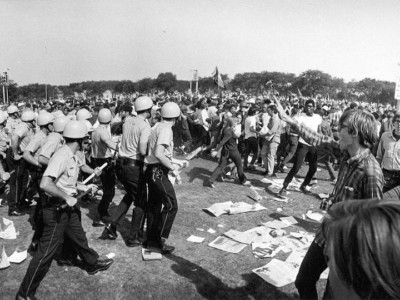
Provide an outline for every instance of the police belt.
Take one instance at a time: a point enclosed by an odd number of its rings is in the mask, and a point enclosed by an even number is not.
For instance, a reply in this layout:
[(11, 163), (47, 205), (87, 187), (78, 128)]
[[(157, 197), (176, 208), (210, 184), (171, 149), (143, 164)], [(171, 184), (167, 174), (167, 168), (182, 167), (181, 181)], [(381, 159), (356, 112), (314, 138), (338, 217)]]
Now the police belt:
[(120, 157), (116, 160), (119, 162), (123, 165), (132, 165), (140, 167), (142, 167), (144, 166), (144, 162), (140, 160), (124, 157)]

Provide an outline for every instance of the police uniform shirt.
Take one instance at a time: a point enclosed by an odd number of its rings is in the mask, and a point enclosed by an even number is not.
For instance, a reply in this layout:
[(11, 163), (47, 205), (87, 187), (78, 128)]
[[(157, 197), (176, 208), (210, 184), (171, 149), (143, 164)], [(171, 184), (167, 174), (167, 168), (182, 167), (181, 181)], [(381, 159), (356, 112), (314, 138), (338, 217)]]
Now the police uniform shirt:
[(159, 160), (155, 157), (155, 153), (157, 145), (161, 145), (165, 146), (164, 154), (168, 159), (172, 160), (173, 146), (173, 138), (172, 123), (168, 123), (164, 121), (162, 121), (155, 126), (150, 136), (149, 143), (149, 154), (146, 158), (146, 162), (149, 164), (154, 164), (159, 163)]
[(33, 136), (33, 130), (30, 128), (29, 127), (27, 123), (23, 122), (21, 122), (15, 129), (13, 134), (18, 136), (20, 139), (19, 150), (22, 152), (24, 152), (29, 142)]
[(55, 132), (51, 132), (45, 139), (41, 148), (38, 152), (38, 156), (42, 156), (48, 159), (52, 157), (54, 153), (62, 147), (64, 143), (64, 139), (61, 134)]
[(10, 135), (12, 135), (17, 126), (17, 125), (21, 123), (21, 120), (19, 119), (14, 119), (11, 117), (10, 116), (7, 120), (6, 127), (5, 127), (8, 131)]
[(54, 178), (54, 181), (57, 187), (70, 196), (73, 196), (77, 194), (76, 184), (77, 182), (79, 172), (78, 159), (72, 152), (70, 148), (66, 145), (65, 145), (56, 152), (50, 160), (49, 164), (44, 173), (42, 177), (49, 177)]
[(119, 156), (139, 160), (141, 160), (141, 156), (139, 150), (139, 143), (148, 143), (151, 132), (151, 128), (147, 120), (140, 116), (132, 117), (126, 120), (123, 125), (123, 130), (119, 152)]
[(38, 160), (39, 155), (41, 147), (43, 146), (45, 139), (47, 135), (41, 130), (34, 135), (27, 146), (25, 150), (26, 150), (32, 153), (34, 157), (34, 159)]
[(91, 156), (95, 158), (108, 158), (112, 156), (111, 152), (106, 143), (107, 140), (111, 140), (111, 136), (106, 126), (99, 126), (93, 131), (92, 135)]
[(0, 151), (5, 152), (7, 150), (9, 141), (9, 138), (7, 134), (3, 128), (1, 131), (0, 129)]

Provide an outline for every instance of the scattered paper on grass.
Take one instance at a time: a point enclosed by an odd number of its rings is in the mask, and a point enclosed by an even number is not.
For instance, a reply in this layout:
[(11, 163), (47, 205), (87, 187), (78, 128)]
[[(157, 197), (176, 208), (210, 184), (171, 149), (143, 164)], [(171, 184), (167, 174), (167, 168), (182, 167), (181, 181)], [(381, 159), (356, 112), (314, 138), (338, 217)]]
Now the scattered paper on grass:
[(0, 238), (7, 239), (16, 239), (17, 237), (17, 236), (13, 221), (7, 219), (3, 217), (2, 219), (2, 223), (0, 223)]
[(115, 257), (115, 253), (110, 253), (105, 256), (110, 259), (111, 259)]
[(282, 212), (284, 210), (282, 208), (278, 207), (276, 211), (278, 212)]
[(222, 224), (218, 224), (217, 227), (222, 228), (225, 226)]
[(202, 228), (196, 228), (197, 232), (198, 231), (204, 232), (204, 229)]
[(297, 268), (299, 268), (307, 252), (307, 250), (305, 249), (300, 249), (294, 251), (287, 257), (286, 262), (290, 263)]
[(329, 198), (329, 195), (327, 194), (321, 193), (317, 195), (321, 198), (319, 199), (325, 199)]
[(315, 221), (320, 222), (323, 220), (324, 216), (323, 214), (315, 212), (314, 213), (309, 211), (308, 211), (306, 215), (306, 217), (310, 219)]
[(277, 259), (272, 259), (269, 263), (262, 267), (252, 270), (256, 274), (262, 278), (269, 283), (277, 287), (281, 287), (294, 282), (298, 272), (298, 269), (291, 264)]
[(250, 244), (256, 240), (259, 235), (256, 231), (246, 232), (242, 232), (235, 230), (232, 229), (224, 233), (224, 235), (238, 242), (245, 244)]
[(0, 258), (0, 269), (4, 269), (9, 267), (10, 265), (10, 261), (9, 263), (8, 257), (5, 251), (4, 246), (3, 247), (2, 254)]
[(258, 203), (250, 204), (249, 204), (245, 202), (238, 202), (234, 203), (231, 201), (226, 201), (228, 202), (218, 203), (214, 204), (208, 208), (204, 209), (207, 211), (211, 213), (215, 216), (217, 217), (221, 215), (226, 213), (231, 214), (236, 214), (248, 212), (253, 212), (267, 209), (267, 208)]
[(274, 221), (269, 221), (261, 224), (264, 224), (262, 225), (275, 229), (281, 229), (291, 226), (286, 223), (279, 220), (272, 220)]
[(205, 209), (207, 211), (211, 213), (215, 216), (217, 217), (223, 214), (228, 213), (229, 209), (233, 203), (232, 201), (228, 201), (226, 202), (216, 203)]
[(248, 196), (254, 200), (258, 202), (262, 200), (263, 197), (257, 192), (257, 190), (252, 187), (251, 186), (249, 190), (249, 194)]
[(294, 217), (292, 216), (288, 216), (290, 217), (281, 217), (280, 220), (285, 223), (289, 225), (289, 226), (292, 225), (296, 224), (298, 223)]
[(254, 256), (258, 258), (269, 258), (274, 256), (280, 251), (280, 247), (278, 244), (268, 243), (252, 243), (252, 251)]
[(205, 238), (192, 235), (187, 239), (187, 241), (195, 243), (201, 243), (203, 242)]
[(152, 252), (144, 248), (142, 248), (142, 259), (145, 261), (156, 260), (160, 260), (162, 259), (162, 255), (161, 254), (156, 252)]
[(215, 229), (210, 228), (207, 230), (207, 232), (213, 234), (217, 232), (214, 230)]
[(240, 243), (229, 238), (221, 236), (215, 239), (215, 240), (208, 244), (208, 246), (224, 251), (232, 253), (238, 253), (244, 249), (247, 245), (242, 243)]
[(9, 255), (8, 259), (10, 263), (14, 263), (18, 264), (24, 261), (27, 257), (27, 250), (20, 252), (14, 251), (14, 252), (10, 257)]
[(281, 198), (275, 197), (271, 199), (274, 201), (288, 203), (288, 198), (284, 197)]

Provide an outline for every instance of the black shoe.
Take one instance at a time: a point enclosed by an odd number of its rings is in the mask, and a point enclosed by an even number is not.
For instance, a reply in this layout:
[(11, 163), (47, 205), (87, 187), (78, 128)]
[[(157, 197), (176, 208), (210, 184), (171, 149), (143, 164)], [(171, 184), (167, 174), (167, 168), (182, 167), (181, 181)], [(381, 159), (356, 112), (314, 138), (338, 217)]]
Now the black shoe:
[(310, 191), (306, 189), (306, 186), (302, 186), (304, 185), (300, 186), (300, 191), (304, 193), (305, 194), (310, 194), (311, 192)]
[(101, 220), (93, 220), (92, 226), (95, 227), (103, 227), (107, 225)]
[(78, 267), (82, 266), (82, 261), (80, 259), (76, 258), (61, 258), (57, 259), (57, 265), (60, 266), (69, 266), (73, 267), (74, 266)]
[(115, 240), (118, 236), (115, 226), (114, 226), (110, 224), (108, 225), (107, 225), (103, 231), (102, 236), (101, 234), (100, 239), (113, 240)]
[(136, 247), (141, 245), (143, 243), (137, 238), (131, 238), (133, 239), (128, 239), (126, 242), (126, 246), (129, 247)]
[(164, 244), (161, 246), (157, 246), (149, 245), (145, 242), (144, 241), (143, 246), (144, 248), (152, 252), (154, 252), (164, 254), (168, 254), (172, 253), (175, 249), (175, 247)]
[(286, 188), (282, 188), (278, 194), (278, 196), (283, 197), (285, 197), (287, 195), (287, 191)]
[(29, 246), (27, 251), (33, 256), (33, 254), (37, 251), (38, 247), (38, 242), (31, 242), (31, 244)]
[(15, 217), (24, 215), (24, 213), (17, 210), (13, 210), (8, 212), (8, 216)]
[(86, 270), (89, 275), (93, 275), (100, 271), (102, 271), (106, 270), (113, 264), (114, 260), (112, 259), (98, 259), (94, 265), (92, 266), (87, 267)]
[(33, 296), (27, 296), (25, 297), (23, 296), (19, 293), (18, 293), (15, 298), (17, 300), (36, 300), (37, 298)]

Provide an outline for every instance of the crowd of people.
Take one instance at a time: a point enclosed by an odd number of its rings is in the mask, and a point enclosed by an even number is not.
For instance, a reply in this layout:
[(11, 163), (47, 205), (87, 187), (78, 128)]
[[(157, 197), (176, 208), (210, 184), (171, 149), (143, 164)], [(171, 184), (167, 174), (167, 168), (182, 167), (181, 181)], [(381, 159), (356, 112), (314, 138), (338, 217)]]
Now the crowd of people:
[[(263, 183), (287, 171), (279, 197), (285, 197), (289, 185), (302, 167), (309, 166), (299, 191), (307, 195), (319, 161), (325, 163), (334, 187), (330, 196), (320, 207), (328, 213), (304, 259), (295, 283), (301, 299), (317, 299), (316, 282), (329, 264), (331, 272), (324, 296), (340, 298), (344, 288), (338, 289), (339, 282), (361, 298), (396, 298), (399, 292), (392, 279), (397, 270), (381, 269), (373, 257), (382, 253), (372, 253), (364, 261), (370, 265), (359, 265), (360, 248), (366, 242), (370, 251), (383, 251), (391, 257), (382, 258), (382, 264), (390, 269), (390, 258), (395, 261), (396, 250), (383, 248), (397, 245), (400, 234), (399, 204), (389, 198), (398, 200), (400, 193), (400, 116), (391, 105), (381, 105), (340, 100), (223, 93), (206, 97), (176, 94), (160, 96), (140, 95), (129, 101), (67, 102), (8, 105), (0, 115), (0, 175), (3, 182), (8, 182), (6, 189), (9, 217), (20, 217), (31, 204), (36, 194), (36, 205), (32, 220), (34, 232), (30, 249), (33, 256), (17, 295), (18, 299), (33, 298), (53, 259), (60, 265), (79, 266), (91, 274), (106, 270), (112, 265), (113, 259), (103, 259), (89, 246), (80, 220), (79, 199), (88, 193), (97, 191), (95, 185), (81, 183), (86, 178), (98, 177), (102, 188), (101, 197), (92, 226), (104, 228), (101, 239), (116, 240), (119, 223), (133, 203), (132, 224), (126, 246), (132, 247), (142, 246), (150, 251), (166, 254), (173, 252), (175, 248), (166, 244), (178, 209), (178, 201), (170, 177), (178, 177), (181, 169), (189, 165), (188, 160), (175, 159), (174, 154), (191, 157), (191, 152), (218, 157), (218, 165), (205, 184), (214, 189), (216, 180), (237, 179), (237, 183), (247, 186), (252, 185), (245, 173), (259, 174)], [(122, 184), (126, 192), (113, 214), (109, 215), (109, 207), (115, 195), (116, 179)], [(375, 232), (366, 218), (372, 215), (382, 223), (382, 228)], [(354, 249), (344, 260), (340, 252), (344, 246)], [(356, 229), (365, 225), (365, 235)], [(366, 288), (360, 284), (361, 279), (370, 286)], [(376, 246), (368, 243), (372, 238)]]

